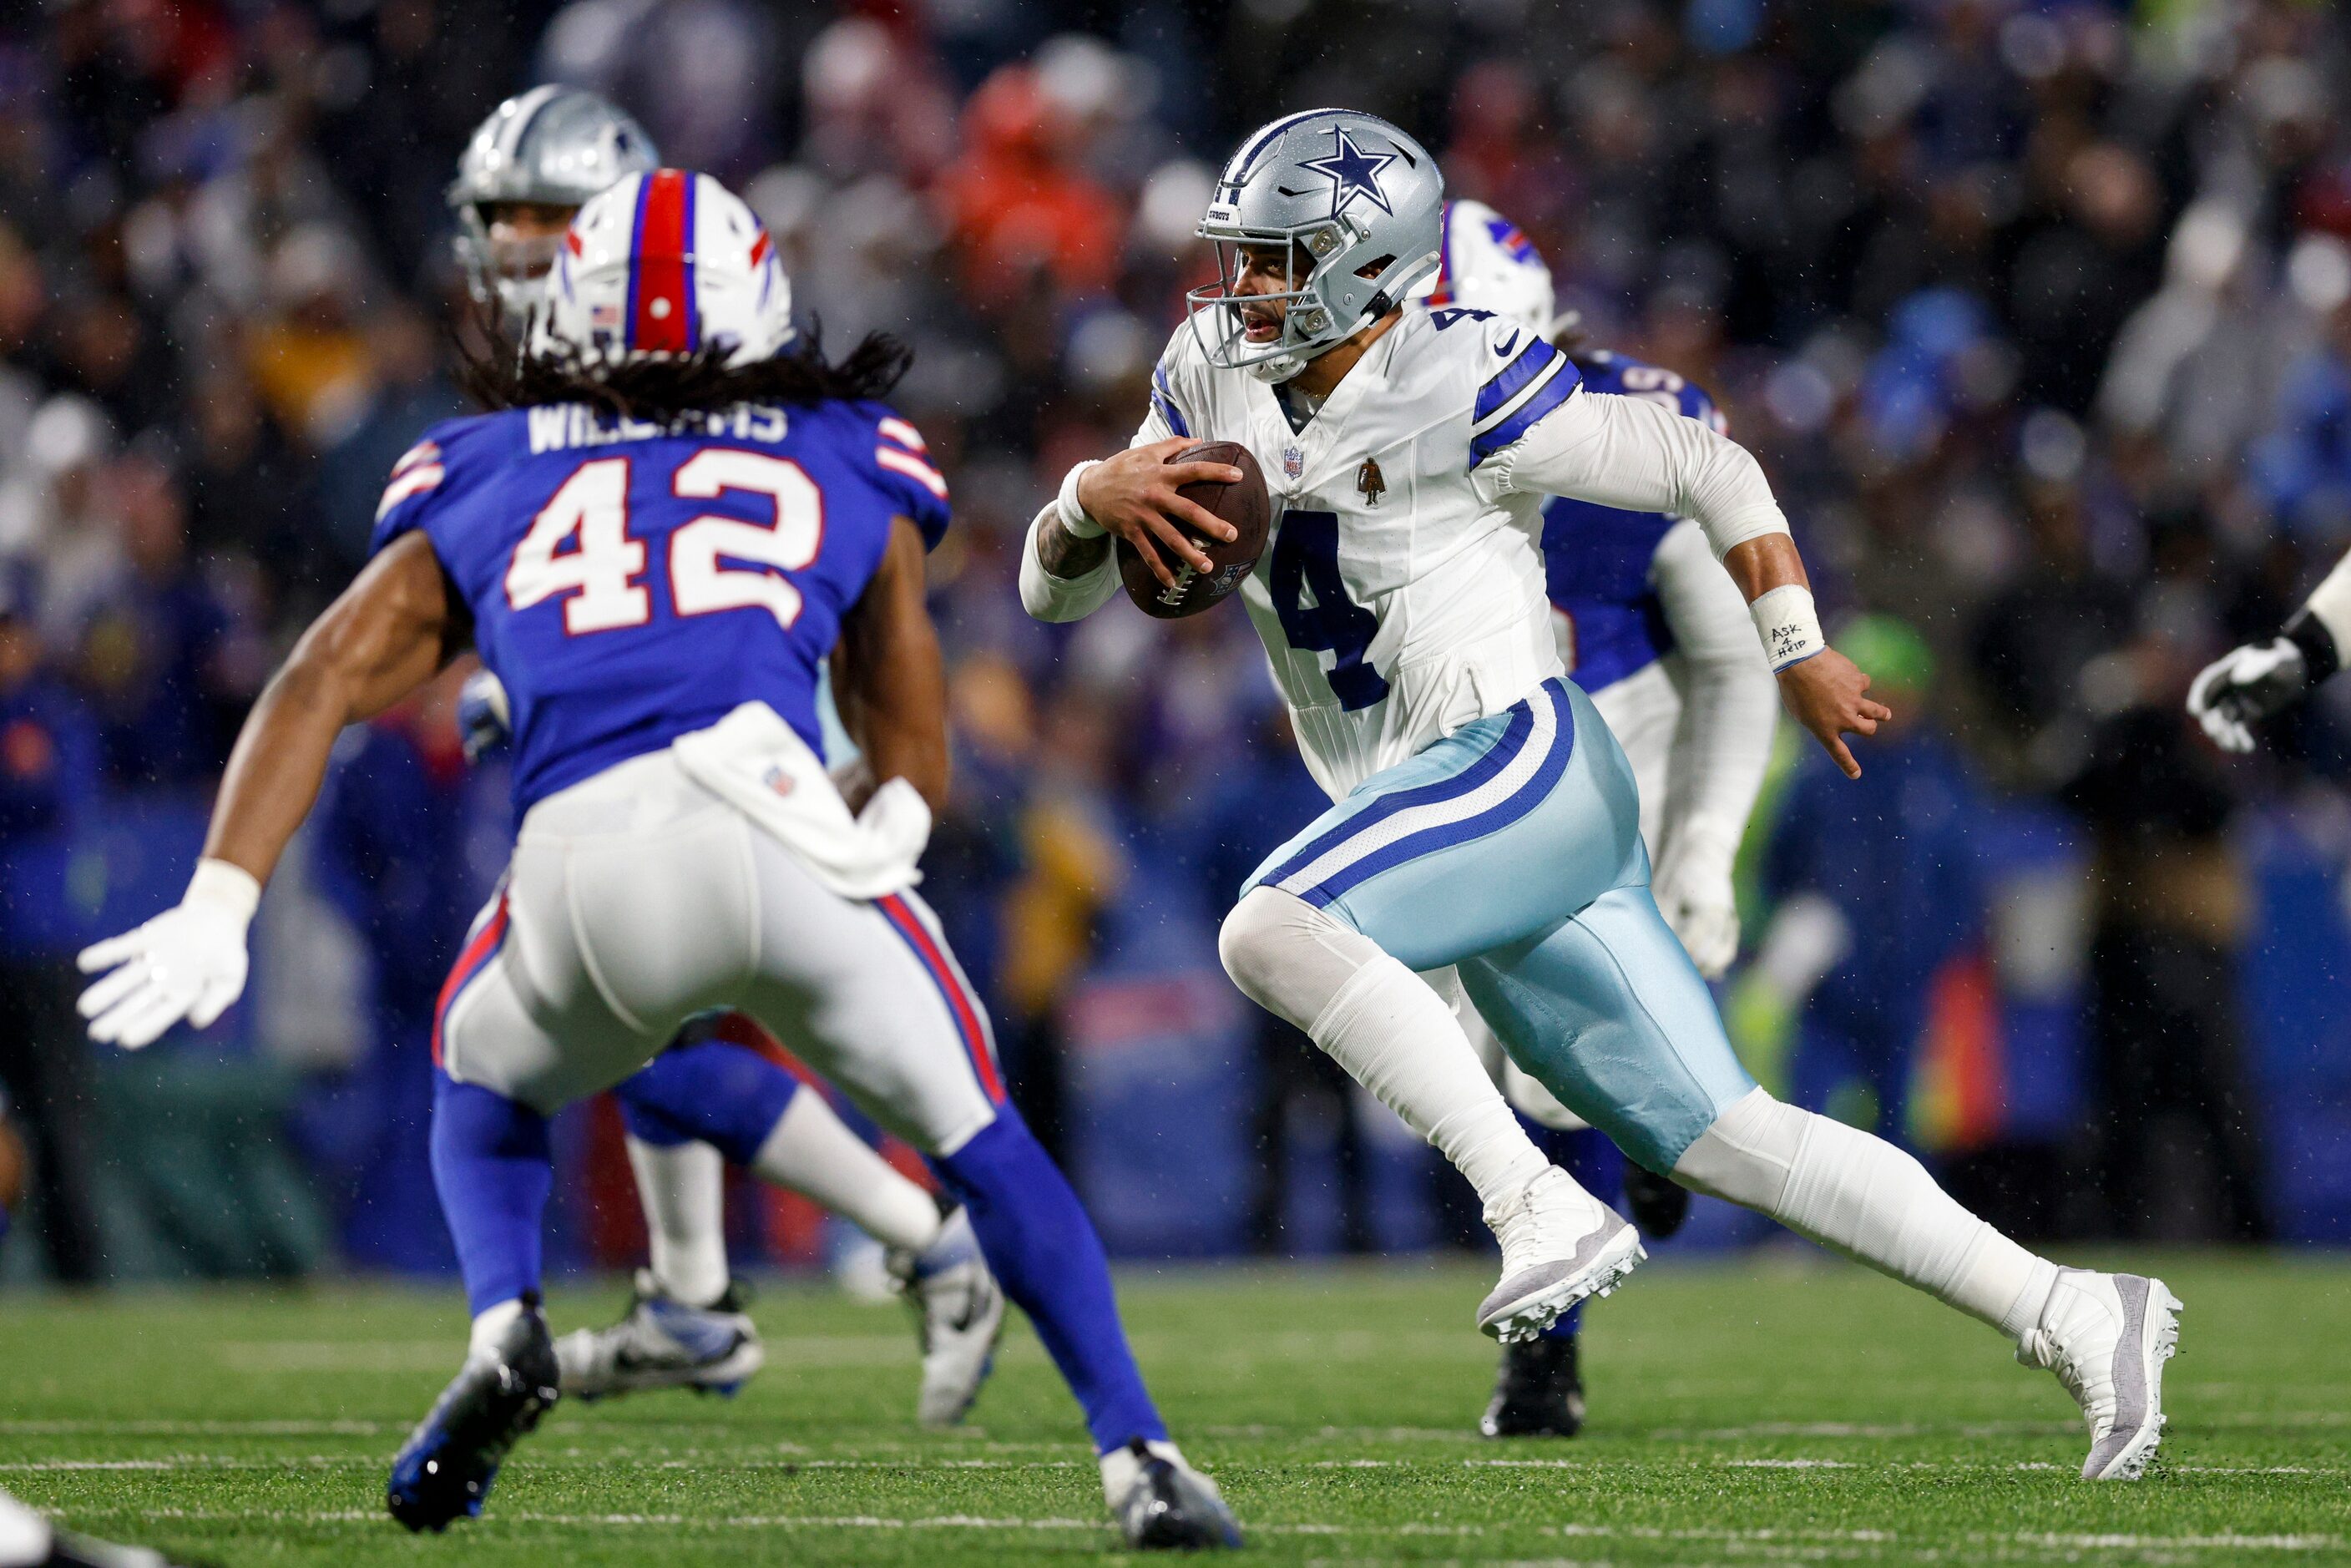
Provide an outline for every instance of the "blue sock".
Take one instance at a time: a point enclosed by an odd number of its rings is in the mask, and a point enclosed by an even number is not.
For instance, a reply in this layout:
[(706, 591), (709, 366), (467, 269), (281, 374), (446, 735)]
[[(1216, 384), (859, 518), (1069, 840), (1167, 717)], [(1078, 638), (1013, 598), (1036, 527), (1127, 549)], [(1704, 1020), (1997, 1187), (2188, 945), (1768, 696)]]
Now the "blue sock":
[(668, 1049), (614, 1090), (628, 1133), (647, 1144), (665, 1147), (697, 1139), (713, 1145), (733, 1165), (747, 1166), (752, 1163), (800, 1085), (793, 1076), (767, 1057), (747, 1047), (716, 1040)]
[(541, 1281), (545, 1211), (553, 1178), (548, 1119), (536, 1111), (481, 1087), (458, 1083), (436, 1068), (430, 1154), (434, 1183), (456, 1250), (474, 1315), (503, 1301), (538, 1292)]
[(1073, 1189), (1011, 1107), (999, 1106), (997, 1119), (954, 1155), (931, 1161), (950, 1191), (964, 1204), (987, 1260), (1010, 1299), (1023, 1309), (1081, 1406), (1098, 1452), (1108, 1452), (1136, 1437), (1163, 1440), (1168, 1435), (1142, 1379), (1122, 1327), (1103, 1249)]

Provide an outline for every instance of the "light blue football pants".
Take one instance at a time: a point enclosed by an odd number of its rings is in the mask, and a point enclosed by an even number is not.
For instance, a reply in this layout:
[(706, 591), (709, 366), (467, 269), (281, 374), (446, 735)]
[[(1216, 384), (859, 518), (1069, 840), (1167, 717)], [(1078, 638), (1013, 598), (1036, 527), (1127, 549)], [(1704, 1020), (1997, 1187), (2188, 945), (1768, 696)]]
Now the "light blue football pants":
[(1519, 1065), (1642, 1166), (1664, 1175), (1722, 1112), (1757, 1086), (1733, 1053), (1707, 987), (1654, 904), (1632, 768), (1586, 695), (1569, 681), (1555, 678), (1510, 708), (1475, 722), (1364, 782), (1261, 864), (1242, 891), (1262, 884), (1290, 893), (1350, 925), (1416, 972), (1457, 965), (1466, 991)]

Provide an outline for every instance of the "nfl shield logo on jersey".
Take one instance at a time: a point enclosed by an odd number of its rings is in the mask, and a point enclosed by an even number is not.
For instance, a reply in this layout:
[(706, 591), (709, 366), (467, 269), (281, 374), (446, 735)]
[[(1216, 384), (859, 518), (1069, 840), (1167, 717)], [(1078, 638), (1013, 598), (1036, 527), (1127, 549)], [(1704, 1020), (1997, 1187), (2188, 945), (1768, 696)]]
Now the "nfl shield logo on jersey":
[(1286, 476), (1292, 480), (1301, 477), (1304, 463), (1304, 455), (1301, 447), (1292, 444), (1285, 447), (1282, 455), (1282, 467)]

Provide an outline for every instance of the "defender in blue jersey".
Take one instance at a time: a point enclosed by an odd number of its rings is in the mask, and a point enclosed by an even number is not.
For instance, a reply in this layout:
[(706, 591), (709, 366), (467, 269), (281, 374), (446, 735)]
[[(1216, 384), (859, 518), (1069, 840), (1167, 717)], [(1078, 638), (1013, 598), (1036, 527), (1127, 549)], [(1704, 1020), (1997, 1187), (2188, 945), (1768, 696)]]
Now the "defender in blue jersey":
[[(764, 1364), (764, 1348), (730, 1276), (724, 1229), (724, 1164), (730, 1162), (851, 1219), (883, 1246), (886, 1274), (916, 1319), (923, 1364), (917, 1419), (933, 1427), (960, 1421), (987, 1377), (1004, 1320), (1004, 1301), (959, 1208), (947, 1212), (852, 1133), (826, 1102), (759, 1049), (761, 1030), (737, 1016), (699, 1020), (651, 1064), (616, 1087), (628, 1157), (647, 1223), (649, 1258), (624, 1315), (608, 1328), (574, 1330), (556, 1342), (562, 1391), (586, 1399), (673, 1386), (732, 1395)], [(556, 257), (580, 206), (623, 178), (654, 171), (661, 162), (644, 128), (610, 101), (579, 88), (547, 84), (500, 103), (471, 136), (445, 197), (456, 227), (455, 251), (475, 299), (518, 333), (543, 303)], [(466, 680), (459, 716), (468, 757), (510, 739), (507, 695), (495, 674), (482, 668)]]
[[(1777, 694), (1741, 597), (1695, 520), (1552, 497), (1542, 507), (1542, 565), (1557, 649), (1568, 674), (1586, 691), (1625, 754), (1638, 788), (1641, 836), (1652, 861), (1652, 893), (1667, 924), (1703, 976), (1719, 979), (1737, 955), (1738, 920), (1731, 871), (1767, 767), (1776, 723)], [(1490, 309), (1565, 350), (1590, 392), (1648, 400), (1722, 433), (1727, 423), (1708, 394), (1675, 371), (1589, 345), (1575, 314), (1558, 312), (1549, 268), (1520, 229), (1484, 204), (1463, 199), (1443, 206), (1439, 266), (1424, 298), (1428, 307)], [(1672, 1235), (1687, 1209), (1684, 1189), (1627, 1160), (1516, 1064), (1449, 977), (1456, 1011), (1519, 1113), (1547, 1130), (1548, 1152), (1587, 1186), (1609, 1191), (1621, 1177), (1634, 1221), (1650, 1238)], [(1584, 1419), (1577, 1311), (1563, 1315), (1539, 1338), (1507, 1346), (1480, 1430), (1489, 1437), (1573, 1436)]]
[[(371, 563), (307, 634), (255, 708), (231, 760), (198, 871), (181, 906), (84, 955), (94, 1036), (136, 1048), (180, 1020), (209, 1024), (243, 989), (246, 929), (265, 880), (311, 803), (340, 727), (390, 706), (470, 644), (513, 702), (517, 843), (507, 878), (446, 981), (437, 1015), (432, 1163), (475, 1317), (466, 1362), (394, 1460), (387, 1504), (413, 1530), (479, 1513), (504, 1455), (559, 1398), (557, 1356), (538, 1306), (550, 1113), (639, 1071), (694, 1014), (729, 1009), (752, 1016), (930, 1159), (1085, 1409), (1111, 1507), (1137, 1547), (1237, 1546), (1239, 1533), (1212, 1487), (1174, 1448), (1124, 1343), (1101, 1247), (1073, 1193), (1005, 1101), (985, 1018), (913, 883), (947, 770), (943, 668), (924, 600), (924, 552), (946, 526), (946, 488), (913, 430), (875, 401), (904, 363), (902, 350), (872, 339), (837, 367), (792, 337), (788, 287), (756, 217), (710, 177), (664, 169), (624, 180), (583, 207), (564, 239), (528, 357), (497, 354), (473, 366), (475, 390), (500, 412), (441, 426), (402, 461), (384, 497)], [(871, 776), (844, 791), (819, 760), (816, 674), (825, 660)]]

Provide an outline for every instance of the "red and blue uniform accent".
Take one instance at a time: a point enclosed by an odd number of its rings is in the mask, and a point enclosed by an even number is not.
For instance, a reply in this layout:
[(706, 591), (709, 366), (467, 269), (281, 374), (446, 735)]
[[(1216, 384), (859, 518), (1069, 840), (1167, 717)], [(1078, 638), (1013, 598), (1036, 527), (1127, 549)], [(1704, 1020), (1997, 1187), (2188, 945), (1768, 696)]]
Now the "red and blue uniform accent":
[(510, 923), (507, 895), (501, 892), (487, 918), (473, 933), (444, 982), (436, 1000), (430, 1042), (431, 1061), (437, 1069), (443, 1065), (444, 1023), (461, 995), (484, 972), (501, 949)]
[(983, 1011), (961, 973), (928, 925), (902, 894), (893, 894), (875, 901), (875, 906), (914, 955), (944, 1000), (982, 1089), (991, 1104), (1002, 1106), (1008, 1099), (995, 1058), (993, 1040)]

